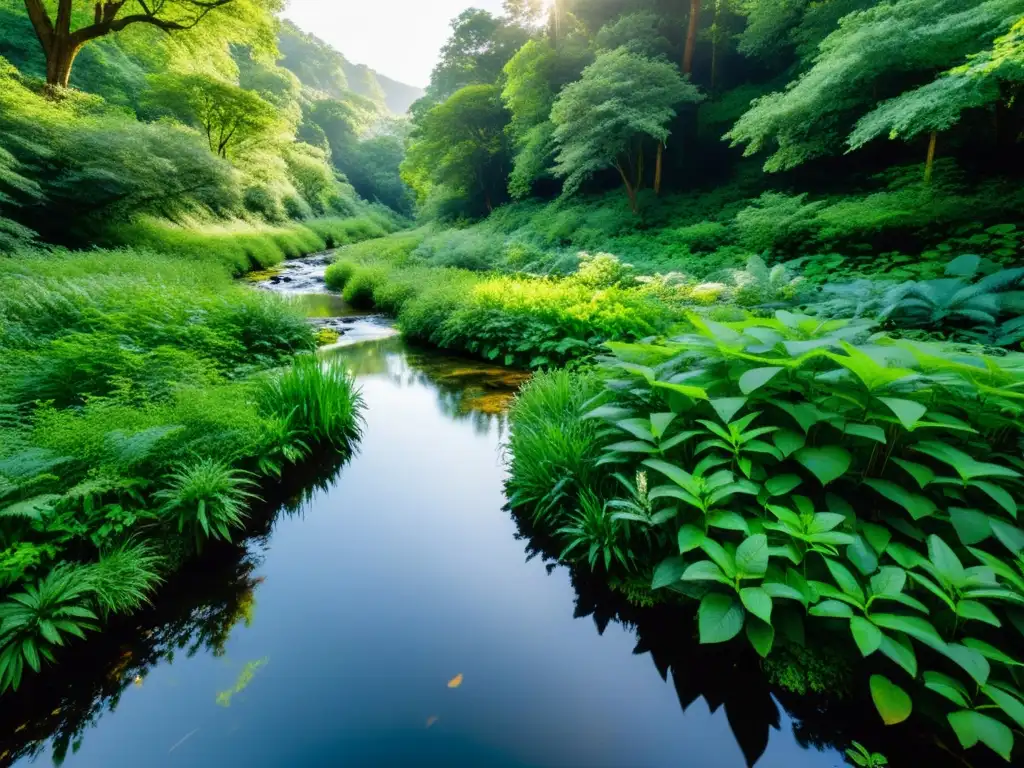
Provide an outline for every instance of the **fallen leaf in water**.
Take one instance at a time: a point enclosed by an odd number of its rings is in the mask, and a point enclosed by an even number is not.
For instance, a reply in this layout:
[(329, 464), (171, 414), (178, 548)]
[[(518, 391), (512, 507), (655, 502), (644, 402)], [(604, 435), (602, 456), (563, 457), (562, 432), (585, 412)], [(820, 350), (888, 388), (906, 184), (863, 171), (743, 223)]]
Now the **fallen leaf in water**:
[(457, 688), (462, 685), (463, 679), (463, 674), (459, 673), (446, 684), (450, 688)]
[(430, 728), (439, 721), (439, 716), (429, 716), (426, 722), (426, 728)]

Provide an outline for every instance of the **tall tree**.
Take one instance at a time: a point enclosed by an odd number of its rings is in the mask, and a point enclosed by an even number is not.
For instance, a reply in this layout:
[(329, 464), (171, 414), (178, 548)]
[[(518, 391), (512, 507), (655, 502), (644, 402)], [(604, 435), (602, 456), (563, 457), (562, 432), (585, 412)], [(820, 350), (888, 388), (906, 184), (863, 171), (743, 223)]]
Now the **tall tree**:
[(445, 101), (426, 112), (417, 122), (402, 170), (402, 179), (416, 191), (421, 202), (434, 186), (443, 186), (468, 197), (476, 197), (490, 213), (504, 195), (507, 175), (508, 152), (506, 128), (510, 116), (502, 103), (500, 89), (493, 85), (472, 85), (461, 89)]
[(669, 135), (668, 124), (676, 115), (676, 108), (683, 103), (697, 103), (703, 98), (698, 89), (682, 77), (675, 65), (664, 59), (652, 59), (621, 48), (600, 54), (585, 70), (580, 80), (566, 87), (555, 102), (550, 116), (555, 126), (553, 137), (558, 149), (554, 174), (565, 179), (563, 194), (573, 194), (593, 174), (608, 168), (617, 170), (627, 193), (632, 211), (638, 212), (638, 194), (644, 183), (644, 157), (646, 141), (664, 142)]
[(92, 41), (123, 30), (132, 25), (149, 25), (170, 33), (193, 28), (214, 11), (234, 3), (241, 3), (247, 0), (117, 0), (95, 3), (91, 14), (85, 19), (72, 0), (56, 0), (56, 14), (52, 17), (46, 0), (24, 0), (27, 12), (46, 58), (46, 83), (53, 87), (67, 87), (75, 58), (84, 45)]

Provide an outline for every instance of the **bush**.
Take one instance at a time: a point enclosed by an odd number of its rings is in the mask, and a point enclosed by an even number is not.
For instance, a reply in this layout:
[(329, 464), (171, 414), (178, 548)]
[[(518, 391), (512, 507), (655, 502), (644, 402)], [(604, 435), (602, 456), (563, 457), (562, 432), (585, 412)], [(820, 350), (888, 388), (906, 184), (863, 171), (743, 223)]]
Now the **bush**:
[[(825, 321), (780, 310), (773, 318), (714, 323), (691, 317), (696, 333), (661, 344), (608, 344), (614, 356), (604, 370), (605, 390), (571, 417), (558, 416), (563, 429), (596, 429), (587, 485), (539, 512), (533, 506), (560, 493), (558, 474), (546, 477), (534, 467), (579, 461), (577, 451), (554, 442), (522, 440), (513, 446), (511, 488), (520, 484), (542, 531), (571, 547), (572, 560), (609, 570), (615, 579), (651, 574), (653, 586), (694, 600), (701, 643), (725, 642), (745, 632), (745, 639), (762, 657), (809, 631), (831, 647), (856, 649), (894, 662), (871, 677), (871, 690), (911, 689), (915, 701), (940, 687), (946, 691), (945, 713), (972, 711), (974, 726), (1009, 734), (1020, 692), (1010, 667), (1024, 645), (1015, 607), (1024, 604), (1024, 534), (1015, 517), (1024, 497), (1024, 461), (1020, 457), (1024, 409), (1017, 391), (1024, 383), (1024, 356), (992, 358), (933, 343), (898, 341), (876, 334), (871, 321)], [(982, 711), (967, 709), (984, 701), (969, 694), (980, 685), (1001, 690)], [(536, 422), (529, 410), (513, 412), (512, 435)], [(883, 717), (893, 718), (884, 698), (875, 697)], [(899, 667), (908, 674), (890, 681)]]

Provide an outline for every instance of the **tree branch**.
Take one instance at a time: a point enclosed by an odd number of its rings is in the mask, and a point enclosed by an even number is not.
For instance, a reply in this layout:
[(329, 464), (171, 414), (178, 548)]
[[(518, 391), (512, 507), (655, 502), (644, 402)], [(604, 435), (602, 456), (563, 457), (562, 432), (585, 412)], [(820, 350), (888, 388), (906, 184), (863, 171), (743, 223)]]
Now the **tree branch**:
[(27, 12), (36, 34), (44, 48), (48, 50), (51, 45), (54, 34), (54, 27), (47, 11), (41, 0), (24, 0)]

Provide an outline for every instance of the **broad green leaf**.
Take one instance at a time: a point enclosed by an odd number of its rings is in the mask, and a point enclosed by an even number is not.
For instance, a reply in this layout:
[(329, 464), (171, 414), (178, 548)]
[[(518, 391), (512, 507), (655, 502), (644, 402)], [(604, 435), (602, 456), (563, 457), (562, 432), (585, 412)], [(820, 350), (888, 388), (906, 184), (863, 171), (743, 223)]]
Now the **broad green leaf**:
[(1011, 494), (1001, 487), (990, 482), (978, 480), (973, 480), (968, 484), (981, 490), (1004, 509), (1013, 517), (1017, 518), (1017, 505)]
[(884, 554), (892, 537), (891, 531), (884, 526), (869, 522), (863, 521), (859, 523), (859, 528), (861, 532), (878, 555)]
[(699, 495), (700, 491), (692, 476), (687, 472), (679, 467), (659, 459), (648, 459), (643, 462), (644, 465), (661, 473), (680, 486), (695, 496)]
[(676, 393), (681, 394), (694, 400), (709, 400), (706, 390), (699, 387), (661, 381), (654, 381), (650, 383), (655, 388), (665, 389)]
[(743, 516), (735, 512), (727, 510), (719, 510), (709, 513), (707, 520), (708, 526), (727, 530), (739, 531), (745, 533), (749, 533), (749, 527), (747, 522)]
[(912, 711), (912, 704), (910, 696), (901, 688), (890, 681), (886, 677), (877, 674), (870, 677), (870, 687), (872, 698), (878, 711), (886, 725), (893, 725), (905, 721), (910, 715)]
[(733, 579), (737, 576), (737, 568), (733, 556), (727, 551), (722, 546), (712, 539), (706, 538), (700, 545), (701, 549), (721, 568), (728, 578)]
[(1024, 728), (1024, 703), (1016, 696), (1012, 695), (1005, 690), (994, 685), (987, 685), (982, 687), (982, 692), (987, 696), (1002, 709), (1004, 713), (1017, 723), (1019, 727)]
[(857, 600), (863, 605), (865, 598), (864, 592), (857, 578), (843, 565), (837, 561), (831, 558), (824, 558), (827, 566), (833, 578), (841, 590), (847, 595)]
[(784, 457), (788, 457), (796, 451), (804, 447), (806, 443), (806, 437), (798, 433), (787, 430), (780, 430), (772, 434), (772, 439), (776, 447), (780, 450)]
[(620, 429), (627, 432), (642, 441), (653, 444), (656, 439), (654, 434), (651, 429), (651, 422), (647, 419), (633, 418), (635, 419), (626, 419), (616, 422), (616, 426)]
[(892, 482), (879, 479), (868, 479), (863, 482), (884, 497), (905, 508), (915, 521), (934, 514), (937, 510), (935, 504), (927, 497), (913, 493)]
[(846, 425), (844, 430), (845, 434), (851, 435), (868, 439), (878, 442), (884, 445), (887, 442), (885, 432), (882, 428), (876, 425), (856, 424), (852, 423)]
[(927, 671), (922, 674), (926, 687), (962, 707), (969, 707), (967, 692), (957, 680), (942, 673), (931, 671)]
[(997, 616), (984, 604), (978, 601), (965, 599), (958, 602), (956, 611), (957, 615), (962, 618), (968, 620), (976, 620), (990, 625), (996, 627), (1000, 627), (1001, 623)]
[(970, 675), (978, 685), (983, 685), (987, 682), (991, 669), (989, 662), (981, 652), (976, 649), (954, 643), (946, 644), (944, 649), (937, 649), (956, 663)]
[(662, 561), (656, 568), (653, 577), (651, 589), (655, 590), (669, 585), (680, 580), (686, 568), (686, 562), (680, 557), (670, 557)]
[(822, 512), (814, 514), (807, 528), (807, 532), (811, 534), (824, 533), (832, 530), (841, 525), (846, 521), (846, 517), (839, 513), (828, 513)]
[(774, 640), (774, 630), (772, 626), (754, 617), (747, 617), (745, 624), (745, 629), (747, 637), (752, 646), (759, 655), (763, 658), (767, 657), (771, 650)]
[(979, 652), (986, 658), (1010, 666), (1024, 666), (1024, 663), (1018, 661), (1009, 656), (994, 646), (984, 641), (974, 638), (966, 638), (962, 641), (964, 645)]
[(721, 398), (709, 400), (711, 405), (721, 420), (725, 423), (729, 423), (735, 415), (747, 402), (747, 398), (744, 397), (740, 398)]
[(903, 426), (911, 431), (924, 415), (927, 411), (927, 407), (919, 403), (913, 401), (902, 399), (883, 397), (877, 398), (888, 407), (897, 417)]
[(592, 410), (581, 417), (584, 420), (598, 418), (611, 421), (615, 421), (632, 416), (634, 412), (631, 409), (613, 405), (603, 405)]
[(655, 413), (650, 415), (650, 419), (651, 431), (655, 437), (659, 439), (663, 436), (670, 425), (677, 415), (673, 412), (663, 412), (661, 413)]
[(940, 575), (948, 582), (954, 586), (959, 586), (963, 584), (965, 577), (964, 567), (958, 557), (944, 540), (934, 534), (928, 537), (928, 549), (931, 562)]
[(769, 557), (767, 537), (763, 534), (758, 534), (749, 537), (742, 542), (736, 550), (735, 561), (737, 569), (742, 576), (750, 576), (755, 577), (764, 576), (767, 569)]
[(678, 544), (680, 554), (684, 554), (699, 547), (705, 538), (705, 532), (693, 525), (683, 525), (678, 532)]
[(768, 595), (774, 599), (789, 599), (798, 601), (802, 603), (806, 603), (807, 599), (806, 595), (791, 585), (778, 582), (766, 581), (762, 583), (761, 587)]
[(752, 392), (763, 386), (772, 379), (775, 375), (784, 370), (782, 367), (761, 367), (748, 370), (739, 378), (739, 386), (741, 391), (744, 395), (748, 395)]
[(820, 447), (806, 447), (796, 452), (793, 456), (818, 478), (822, 485), (826, 485), (842, 476), (849, 468), (852, 462), (852, 457), (848, 451), (842, 447), (833, 445)]
[(809, 610), (810, 614), (816, 616), (839, 618), (851, 618), (854, 616), (853, 611), (850, 606), (845, 603), (832, 599), (824, 600), (812, 606)]
[(915, 371), (881, 364), (869, 355), (846, 342), (841, 342), (842, 347), (846, 354), (824, 353), (827, 357), (851, 371), (865, 386), (870, 391), (884, 388), (898, 381), (915, 375)]
[(893, 457), (891, 461), (906, 470), (914, 479), (922, 490), (935, 479), (935, 473), (928, 467), (918, 463), (908, 461)]
[(858, 616), (852, 616), (850, 623), (850, 627), (854, 640), (863, 656), (866, 657), (875, 652), (880, 647), (883, 635), (880, 629), (866, 619)]
[(607, 446), (605, 450), (610, 451), (626, 453), (640, 453), (653, 454), (659, 451), (652, 443), (641, 441), (620, 441)]
[(890, 544), (885, 553), (905, 569), (910, 569), (918, 567), (928, 562), (919, 552), (901, 543), (896, 542)]
[(891, 630), (901, 632), (912, 637), (933, 648), (942, 649), (947, 645), (931, 623), (924, 619), (916, 616), (905, 616), (894, 614), (872, 613), (869, 619), (875, 624), (880, 627)]
[(995, 477), (1016, 478), (1021, 477), (1021, 473), (1000, 465), (977, 461), (969, 455), (944, 443), (936, 441), (924, 441), (913, 446), (914, 450), (924, 453), (948, 465), (954, 469), (965, 483), (971, 480), (981, 477)]
[(872, 595), (879, 595), (892, 596), (900, 594), (903, 590), (906, 583), (906, 573), (903, 569), (892, 566), (887, 566), (880, 569), (878, 573), (871, 577), (870, 584)]
[(847, 558), (863, 575), (867, 576), (875, 572), (878, 567), (878, 558), (874, 551), (864, 538), (858, 534), (849, 546), (847, 546), (846, 553)]
[(700, 643), (706, 644), (727, 642), (739, 634), (743, 627), (745, 615), (744, 609), (739, 600), (732, 596), (718, 593), (709, 593), (702, 599), (698, 612), (698, 620)]
[(1014, 738), (1011, 729), (999, 721), (976, 711), (961, 710), (949, 714), (947, 718), (963, 748), (968, 749), (975, 746), (979, 741), (987, 746), (1009, 762), (1013, 748)]
[(990, 526), (993, 533), (996, 537), (1008, 550), (1015, 555), (1019, 554), (1024, 548), (1024, 531), (1017, 527), (996, 518), (990, 518)]
[(730, 580), (725, 577), (721, 569), (713, 562), (709, 560), (694, 563), (688, 566), (681, 576), (683, 581), (714, 581), (726, 584), (731, 584)]
[(765, 488), (770, 496), (781, 496), (789, 493), (801, 484), (804, 481), (797, 475), (788, 474), (770, 477), (765, 483)]
[(902, 636), (892, 637), (883, 634), (883, 638), (878, 650), (900, 666), (912, 677), (916, 677), (918, 666), (916, 656), (912, 646), (909, 641), (903, 642), (898, 638), (906, 638)]
[(772, 603), (772, 599), (765, 590), (759, 587), (751, 587), (740, 590), (740, 597), (743, 604), (747, 611), (767, 623), (771, 624)]
[(989, 517), (979, 510), (951, 507), (949, 510), (950, 520), (960, 540), (964, 545), (969, 546), (982, 542), (992, 535), (992, 529), (989, 522)]

